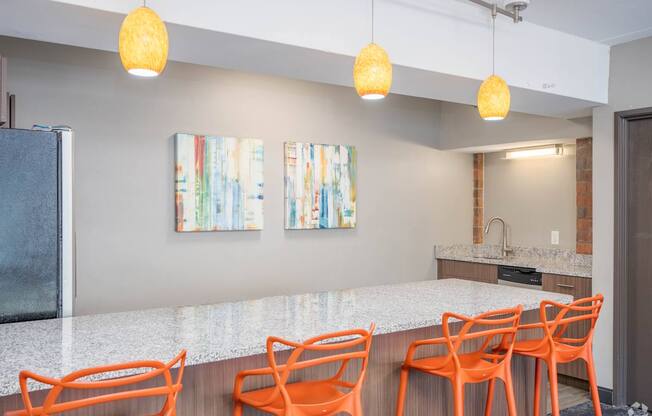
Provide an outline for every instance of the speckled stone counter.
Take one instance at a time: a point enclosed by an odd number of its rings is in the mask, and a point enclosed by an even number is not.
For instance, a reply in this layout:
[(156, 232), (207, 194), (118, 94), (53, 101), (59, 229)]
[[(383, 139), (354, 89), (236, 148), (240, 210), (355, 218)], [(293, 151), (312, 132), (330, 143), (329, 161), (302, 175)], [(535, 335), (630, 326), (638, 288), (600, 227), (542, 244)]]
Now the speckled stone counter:
[(461, 244), (459, 245), (439, 245), (435, 247), (437, 259), (512, 266), (529, 267), (534, 268), (538, 271), (544, 273), (590, 278), (592, 277), (592, 255), (577, 254), (572, 250), (540, 248), (512, 247), (513, 251), (506, 257), (501, 257), (501, 247), (492, 245), (477, 245)]
[[(408, 346), (414, 340), (441, 336), (441, 315), (448, 310), (472, 316), (493, 309), (523, 304), (526, 311), (521, 322), (532, 322), (538, 319), (538, 305), (544, 298), (568, 303), (570, 296), (533, 290), (451, 279), (447, 279), (291, 296), (280, 296), (248, 301), (87, 316), (36, 322), (0, 325), (0, 353), (3, 357), (0, 375), (0, 413), (22, 407), (18, 383), (18, 371), (27, 369), (44, 375), (58, 377), (77, 369), (112, 363), (146, 359), (169, 360), (184, 348), (188, 351), (188, 366), (183, 379), (184, 388), (178, 404), (178, 414), (194, 415), (230, 415), (233, 381), (238, 371), (267, 366), (264, 343), (267, 336), (272, 334), (291, 340), (300, 341), (314, 335), (349, 328), (368, 327), (372, 321), (377, 324), (363, 396), (364, 414), (388, 416), (393, 414), (400, 366)], [(426, 413), (437, 416), (450, 415), (447, 380), (415, 374), (408, 392), (410, 405), (407, 414)], [(534, 367), (528, 360), (514, 357), (513, 369), (519, 414), (531, 415), (532, 393), (524, 387), (531, 384)], [(126, 401), (112, 405), (110, 414), (151, 414), (157, 411), (155, 400), (146, 403)], [(483, 402), (484, 385), (467, 386), (468, 415), (483, 415), (478, 404)], [(494, 413), (503, 415), (506, 411), (502, 393), (496, 393)], [(268, 386), (270, 379), (254, 381), (248, 388)], [(32, 392), (32, 399), (40, 402), (47, 390)], [(89, 409), (80, 416), (100, 414)], [(44, 386), (31, 385), (30, 390), (38, 390)], [(280, 361), (288, 352), (280, 352)], [(347, 371), (356, 371), (352, 363)], [(261, 413), (245, 412), (247, 416)], [(78, 397), (73, 392), (67, 398)]]
[(19, 392), (18, 374), (23, 368), (48, 376), (60, 376), (77, 369), (111, 363), (145, 359), (169, 360), (184, 348), (188, 350), (188, 364), (192, 365), (264, 353), (265, 336), (273, 334), (291, 340), (300, 341), (316, 334), (357, 327), (368, 327), (373, 320), (377, 325), (377, 335), (438, 325), (444, 312), (449, 311), (470, 315), (523, 303), (525, 309), (536, 309), (543, 298), (569, 302), (570, 297), (558, 294), (450, 279), (439, 281), (426, 281), (301, 295), (272, 297), (255, 300), (209, 305), (168, 308), (0, 325), (0, 351), (3, 361), (0, 371), (0, 396)]

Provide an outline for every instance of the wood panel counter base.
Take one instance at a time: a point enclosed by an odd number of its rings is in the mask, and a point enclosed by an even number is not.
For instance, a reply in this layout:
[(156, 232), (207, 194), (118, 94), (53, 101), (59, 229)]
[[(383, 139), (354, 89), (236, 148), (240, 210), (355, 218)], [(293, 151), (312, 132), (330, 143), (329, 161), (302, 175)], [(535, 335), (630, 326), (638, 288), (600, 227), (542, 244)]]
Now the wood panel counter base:
[(438, 271), (438, 279), (446, 279), (451, 278), (475, 281), (479, 282), (497, 284), (498, 282), (498, 265), (449, 260), (440, 260), (437, 261)]

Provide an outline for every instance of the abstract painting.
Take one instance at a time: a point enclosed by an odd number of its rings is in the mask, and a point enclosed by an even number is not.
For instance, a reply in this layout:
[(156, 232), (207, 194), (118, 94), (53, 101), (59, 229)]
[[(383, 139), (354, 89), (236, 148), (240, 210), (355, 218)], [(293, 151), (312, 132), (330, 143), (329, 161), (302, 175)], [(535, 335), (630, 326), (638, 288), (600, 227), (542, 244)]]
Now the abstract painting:
[(176, 206), (176, 232), (247, 230), (261, 230), (263, 226), (263, 188), (264, 184), (263, 167), (264, 152), (262, 140), (227, 137), (184, 134), (176, 134), (175, 138), (176, 190), (175, 194)]
[(287, 142), (285, 146), (285, 229), (353, 228), (356, 226), (356, 196), (357, 154), (354, 146)]

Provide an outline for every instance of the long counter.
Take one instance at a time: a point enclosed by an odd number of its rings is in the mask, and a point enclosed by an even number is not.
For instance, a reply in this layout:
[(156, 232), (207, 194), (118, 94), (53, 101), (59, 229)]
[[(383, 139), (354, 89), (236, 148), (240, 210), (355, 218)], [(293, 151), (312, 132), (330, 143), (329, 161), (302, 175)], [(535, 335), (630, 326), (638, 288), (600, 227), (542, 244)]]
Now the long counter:
[(512, 247), (509, 256), (501, 256), (501, 247), (489, 245), (480, 245), (459, 244), (455, 245), (435, 245), (436, 260), (450, 260), (474, 263), (489, 264), (522, 267), (531, 267), (542, 273), (588, 278), (592, 278), (592, 255), (578, 254), (573, 250), (529, 247)]
[[(377, 326), (376, 336), (437, 327), (444, 312), (451, 311), (467, 315), (474, 315), (490, 310), (522, 304), (525, 310), (535, 310), (544, 298), (566, 303), (572, 300), (570, 296), (546, 292), (451, 279), (447, 279), (287, 296), (280, 296), (211, 305), (190, 306), (96, 315), (32, 322), (0, 325), (0, 351), (4, 360), (0, 370), (0, 397), (19, 393), (18, 372), (27, 369), (45, 375), (57, 377), (78, 369), (112, 363), (146, 359), (169, 360), (182, 349), (187, 349), (189, 369), (211, 363), (231, 361), (246, 357), (259, 357), (247, 364), (264, 365), (265, 340), (268, 335), (276, 335), (291, 340), (300, 341), (317, 334), (358, 327), (366, 328), (374, 321)], [(430, 329), (414, 335), (430, 337), (437, 335)], [(224, 383), (232, 385), (231, 378)], [(394, 365), (400, 366), (400, 358)], [(185, 387), (184, 395), (190, 394)]]

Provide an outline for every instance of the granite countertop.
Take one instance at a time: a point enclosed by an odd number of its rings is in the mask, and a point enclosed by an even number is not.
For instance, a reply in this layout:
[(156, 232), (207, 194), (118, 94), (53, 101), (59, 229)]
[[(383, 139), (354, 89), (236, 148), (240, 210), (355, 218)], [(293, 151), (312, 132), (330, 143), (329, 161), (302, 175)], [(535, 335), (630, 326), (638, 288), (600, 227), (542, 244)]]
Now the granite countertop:
[[(526, 310), (537, 308), (544, 298), (566, 303), (572, 300), (570, 296), (540, 291), (451, 279), (445, 279), (299, 295), (270, 297), (261, 299), (208, 305), (165, 308), (0, 325), (0, 353), (4, 359), (0, 371), (0, 396), (19, 393), (18, 372), (24, 369), (48, 376), (59, 377), (78, 369), (107, 364), (147, 359), (169, 361), (184, 347), (188, 352), (187, 365), (193, 365), (264, 353), (266, 336), (274, 335), (298, 342), (315, 335), (350, 328), (367, 328), (373, 320), (377, 325), (377, 335), (441, 324), (441, 315), (447, 311), (475, 315), (490, 310), (522, 304)], [(45, 388), (35, 383), (30, 389)]]
[(574, 250), (539, 248), (511, 247), (513, 251), (506, 257), (501, 257), (501, 246), (485, 245), (469, 245), (462, 244), (458, 245), (435, 245), (436, 259), (452, 260), (488, 264), (527, 267), (535, 268), (538, 272), (588, 278), (592, 278), (592, 255), (577, 254)]

